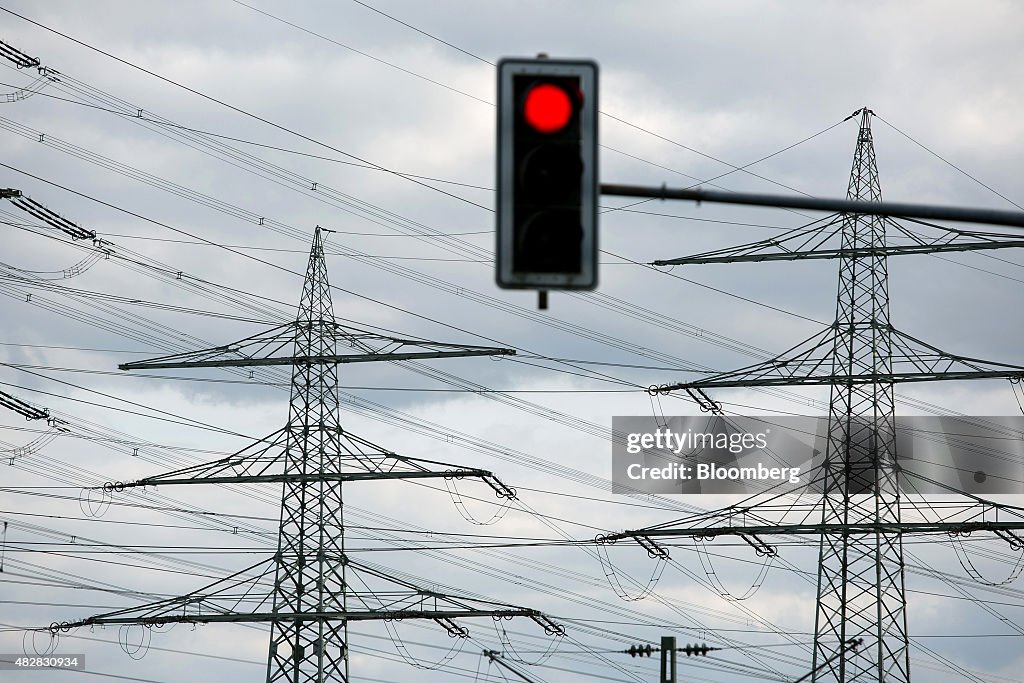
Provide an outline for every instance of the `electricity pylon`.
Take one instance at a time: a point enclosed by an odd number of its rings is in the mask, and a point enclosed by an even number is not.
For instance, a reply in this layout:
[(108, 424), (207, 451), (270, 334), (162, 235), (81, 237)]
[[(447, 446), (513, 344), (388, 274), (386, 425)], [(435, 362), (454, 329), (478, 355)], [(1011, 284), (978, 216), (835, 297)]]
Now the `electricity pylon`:
[[(754, 504), (604, 537), (603, 542), (632, 537), (650, 552), (668, 553), (651, 539), (672, 536), (707, 537), (738, 535), (762, 554), (776, 551), (757, 534), (807, 534), (820, 536), (812, 681), (908, 683), (910, 676), (902, 536), (909, 533), (950, 533), (990, 530), (1018, 550), (1024, 542), (1014, 531), (1024, 529), (1024, 510), (994, 504), (978, 499), (936, 521), (909, 524), (901, 520), (900, 470), (897, 465), (893, 388), (896, 383), (950, 379), (1021, 378), (1024, 367), (953, 355), (897, 330), (890, 324), (887, 256), (1024, 246), (1020, 236), (941, 229), (944, 236), (930, 241), (884, 217), (844, 213), (790, 232), (778, 238), (689, 257), (655, 261), (653, 265), (829, 258), (840, 258), (836, 319), (829, 328), (768, 361), (691, 382), (661, 385), (659, 391), (792, 385), (831, 385), (828, 431), (819, 524), (779, 524)], [(850, 200), (882, 201), (870, 123), (873, 111), (860, 109), (860, 125), (847, 196)], [(900, 246), (886, 244), (886, 226), (891, 224), (914, 243)], [(850, 641), (866, 639), (856, 656), (843, 656)], [(990, 520), (993, 509), (1011, 513), (1012, 519)], [(825, 248), (825, 242), (839, 234), (840, 248)]]
[[(163, 484), (281, 483), (283, 488), (277, 553), (270, 558), (186, 595), (51, 626), (52, 631), (87, 625), (142, 624), (151, 627), (172, 623), (259, 622), (271, 624), (266, 681), (296, 683), (348, 683), (348, 625), (353, 620), (434, 619), (453, 637), (467, 638), (469, 631), (454, 620), (461, 617), (529, 617), (551, 634), (562, 633), (562, 628), (536, 610), (425, 590), (378, 567), (351, 559), (345, 552), (343, 482), (387, 479), (480, 477), (501, 497), (512, 499), (516, 493), (487, 471), (401, 456), (348, 432), (341, 425), (337, 367), (338, 363), (513, 354), (513, 350), (400, 339), (338, 324), (334, 318), (320, 230), (316, 229), (296, 321), (225, 346), (122, 365), (122, 369), (291, 365), (292, 375), (288, 422), (285, 427), (227, 458), (135, 481), (107, 486), (117, 491), (129, 487)], [(265, 595), (251, 611), (238, 612), (239, 592), (245, 597)], [(263, 581), (273, 571), (272, 587)], [(352, 350), (339, 355), (338, 344)]]

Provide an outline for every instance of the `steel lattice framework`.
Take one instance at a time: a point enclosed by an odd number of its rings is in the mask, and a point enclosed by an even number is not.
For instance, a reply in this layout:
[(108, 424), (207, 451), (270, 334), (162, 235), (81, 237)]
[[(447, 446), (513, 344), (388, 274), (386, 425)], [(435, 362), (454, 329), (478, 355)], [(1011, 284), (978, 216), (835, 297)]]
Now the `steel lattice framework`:
[[(87, 625), (142, 624), (151, 627), (174, 623), (269, 623), (271, 627), (266, 683), (348, 683), (348, 622), (354, 621), (409, 619), (434, 620), (454, 638), (468, 638), (468, 630), (454, 620), (463, 617), (529, 617), (551, 635), (561, 635), (564, 629), (536, 610), (424, 589), (379, 567), (353, 560), (346, 555), (343, 482), (415, 478), (481, 478), (502, 498), (513, 499), (516, 493), (487, 471), (398, 455), (344, 430), (340, 420), (338, 363), (509, 354), (512, 350), (399, 339), (339, 325), (334, 317), (322, 243), (322, 228), (316, 228), (296, 321), (230, 345), (129, 364), (130, 369), (283, 365), (293, 366), (287, 426), (227, 458), (135, 481), (111, 483), (104, 488), (117, 492), (129, 487), (166, 484), (282, 483), (282, 493), (277, 553), (265, 560), (186, 595), (51, 626), (52, 631)], [(238, 592), (244, 595), (265, 595), (250, 612), (238, 612)], [(354, 349), (339, 356), (338, 345)], [(280, 355), (284, 348), (292, 348), (291, 356)], [(271, 587), (264, 579), (273, 574)]]
[[(273, 613), (347, 612), (347, 587), (344, 558), (344, 515), (341, 483), (321, 477), (283, 482), (280, 525), (273, 598)], [(293, 366), (292, 384), (284, 448), (284, 474), (340, 474), (341, 433), (337, 364), (306, 363)], [(282, 681), (348, 681), (347, 621), (333, 622), (322, 619), (304, 621), (275, 619), (271, 623), (267, 682)], [(319, 231), (316, 232), (297, 317), (294, 344), (295, 356), (334, 356), (336, 339), (328, 324), (335, 322)], [(330, 650), (327, 643), (340, 644), (340, 648)]]
[[(827, 329), (770, 360), (693, 382), (660, 385), (659, 391), (699, 391), (711, 388), (830, 384), (831, 388), (826, 456), (823, 471), (824, 492), (817, 507), (821, 524), (786, 524), (761, 515), (757, 504), (604, 537), (603, 542), (631, 538), (656, 555), (668, 555), (652, 538), (678, 536), (709, 539), (721, 535), (737, 535), (762, 554), (775, 554), (775, 549), (757, 534), (804, 534), (820, 536), (812, 681), (909, 683), (910, 675), (902, 537), (909, 533), (963, 533), (973, 530), (991, 531), (1019, 551), (1024, 542), (1014, 531), (1024, 529), (1024, 510), (978, 499), (940, 521), (905, 524), (901, 518), (900, 476), (895, 445), (894, 383), (951, 379), (1022, 378), (1024, 367), (954, 355), (894, 329), (889, 320), (888, 255), (1024, 247), (1019, 236), (954, 230), (932, 225), (946, 233), (941, 239), (928, 241), (880, 214), (838, 214), (772, 240), (686, 257), (654, 261), (654, 265), (839, 258), (840, 266), (835, 322)], [(847, 199), (865, 202), (881, 202), (881, 191), (870, 124), (873, 111), (859, 109), (860, 122)], [(915, 243), (905, 247), (886, 244), (886, 225), (894, 225)], [(992, 510), (1011, 512), (1012, 520), (999, 522), (987, 517)], [(825, 248), (827, 238), (842, 235), (839, 248)]]
[[(902, 536), (881, 529), (872, 534), (854, 535), (821, 534), (813, 667), (815, 680), (908, 682), (910, 678)], [(828, 443), (824, 468), (825, 479), (821, 505), (821, 524), (900, 524), (900, 491), (896, 466), (893, 382), (883, 382), (833, 384), (831, 389)], [(888, 379), (892, 374), (892, 348), (887, 267), (885, 220), (877, 216), (848, 215), (843, 219), (842, 250), (867, 252), (866, 256), (841, 257), (832, 363), (834, 376), (869, 375)], [(849, 200), (882, 201), (870, 125), (870, 111), (863, 109), (847, 196)], [(842, 657), (842, 649), (847, 640), (872, 634), (874, 657)]]

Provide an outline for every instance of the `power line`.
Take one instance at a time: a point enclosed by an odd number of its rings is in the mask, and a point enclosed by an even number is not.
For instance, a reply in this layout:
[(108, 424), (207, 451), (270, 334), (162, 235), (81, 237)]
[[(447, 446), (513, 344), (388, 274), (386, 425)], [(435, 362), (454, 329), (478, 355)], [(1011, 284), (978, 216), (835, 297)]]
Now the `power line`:
[(1009, 203), (1019, 209), (1024, 210), (1024, 206), (1022, 206), (969, 173), (951, 162), (898, 128), (881, 116), (876, 114), (876, 118), (896, 132), (908, 140), (955, 170)]
[[(303, 152), (293, 149), (258, 142), (251, 140), (187, 126), (161, 119), (153, 118), (58, 96), (51, 93), (39, 92), (40, 96), (58, 101), (112, 114), (124, 118), (211, 137), (293, 155), (378, 171), (387, 170), (374, 165), (345, 161), (337, 158)], [(494, 192), (493, 188), (474, 184), (399, 171), (390, 171), (398, 175), (417, 179)], [(15, 87), (14, 85), (0, 82), (0, 86)], [(485, 234), (481, 232), (458, 234)], [(360, 233), (343, 233), (341, 234), (362, 234)]]
[(379, 170), (392, 174), (420, 186), (488, 211), (493, 211), (493, 209), (433, 186), (409, 176), (404, 176), (393, 170), (347, 152), (282, 125), (273, 122), (267, 119), (161, 75), (55, 29), (38, 22), (5, 7), (0, 7), (0, 10), (84, 47), (146, 74), (252, 119), (270, 126), (276, 129), (330, 150)]

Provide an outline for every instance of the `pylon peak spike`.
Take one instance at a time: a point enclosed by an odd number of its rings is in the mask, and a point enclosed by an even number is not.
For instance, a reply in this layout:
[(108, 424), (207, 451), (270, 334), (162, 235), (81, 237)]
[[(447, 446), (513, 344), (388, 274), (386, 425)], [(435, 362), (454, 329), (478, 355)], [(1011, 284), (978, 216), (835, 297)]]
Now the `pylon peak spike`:
[(324, 255), (322, 233), (326, 231), (318, 224), (315, 229), (308, 262), (303, 289), (296, 321), (301, 322), (308, 322), (315, 321), (325, 324), (334, 324), (333, 304), (331, 300), (330, 287)]

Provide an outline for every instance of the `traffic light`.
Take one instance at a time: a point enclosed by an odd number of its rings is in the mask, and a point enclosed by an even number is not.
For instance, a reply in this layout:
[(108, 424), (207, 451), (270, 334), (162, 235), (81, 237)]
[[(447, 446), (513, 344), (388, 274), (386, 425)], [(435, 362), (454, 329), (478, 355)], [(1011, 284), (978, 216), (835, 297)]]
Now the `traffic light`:
[(536, 59), (502, 59), (498, 65), (496, 280), (502, 288), (567, 289), (592, 289), (596, 287), (598, 246), (597, 223), (598, 174), (597, 161), (597, 65), (592, 61), (571, 61), (540, 58)]

